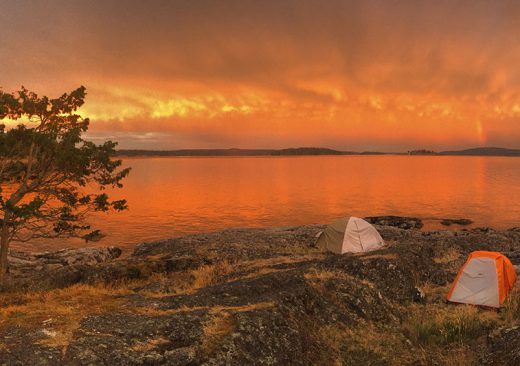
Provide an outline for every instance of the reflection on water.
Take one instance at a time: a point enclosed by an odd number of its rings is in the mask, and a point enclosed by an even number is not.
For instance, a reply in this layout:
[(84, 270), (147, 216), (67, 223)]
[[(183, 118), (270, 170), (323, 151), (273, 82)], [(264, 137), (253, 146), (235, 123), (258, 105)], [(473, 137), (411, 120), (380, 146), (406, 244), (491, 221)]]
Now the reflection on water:
[[(517, 226), (520, 213), (520, 159), (495, 157), (375, 156), (317, 156), (311, 157), (135, 158), (125, 160), (125, 164), (133, 169), (123, 188), (115, 196), (128, 198), (130, 208), (128, 212), (94, 216), (91, 221), (108, 235), (102, 241), (88, 245), (113, 245), (130, 248), (141, 242), (197, 232), (218, 230), (230, 227), (257, 227), (294, 225), (312, 223), (325, 223), (344, 215), (368, 216), (373, 215), (406, 215), (427, 218), (472, 218), (477, 225), (501, 228)], [(60, 240), (29, 243), (14, 246), (21, 249), (44, 250), (86, 245), (82, 240)]]

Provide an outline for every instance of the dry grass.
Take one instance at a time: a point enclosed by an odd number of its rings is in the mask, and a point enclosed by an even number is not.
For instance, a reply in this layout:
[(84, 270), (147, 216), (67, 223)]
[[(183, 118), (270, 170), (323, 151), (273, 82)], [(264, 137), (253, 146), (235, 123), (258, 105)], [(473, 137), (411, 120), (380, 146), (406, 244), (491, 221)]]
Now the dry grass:
[(132, 284), (126, 284), (126, 286), (142, 287), (151, 283), (158, 284), (162, 284), (161, 288), (169, 288), (169, 292), (140, 291), (150, 297), (159, 297), (170, 296), (173, 294), (192, 294), (202, 288), (222, 282), (235, 280), (238, 277), (230, 277), (226, 279), (223, 277), (235, 273), (241, 279), (253, 278), (270, 273), (285, 271), (287, 269), (282, 269), (270, 268), (274, 265), (299, 263), (322, 257), (322, 253), (317, 255), (299, 255), (295, 257), (283, 256), (273, 258), (245, 261), (238, 263), (231, 264), (227, 261), (218, 262), (214, 264), (202, 266), (193, 270), (181, 272), (167, 273), (155, 273), (145, 280), (134, 281)]
[(160, 284), (162, 288), (168, 288), (169, 291), (156, 292), (152, 290), (142, 290), (140, 293), (149, 297), (160, 297), (183, 294), (191, 294), (202, 288), (219, 283), (222, 279), (222, 277), (231, 273), (234, 271), (234, 267), (226, 261), (222, 261), (214, 264), (201, 266), (195, 269), (187, 271), (168, 273), (155, 273), (146, 279), (135, 281), (125, 284), (126, 287), (135, 288), (139, 288), (151, 284)]
[(443, 303), (446, 301), (447, 295), (451, 287), (451, 283), (444, 286), (440, 286), (430, 283), (426, 283), (420, 286), (426, 297), (426, 301), (429, 303)]
[[(0, 294), (0, 328), (12, 325), (23, 327), (30, 331), (41, 331), (46, 336), (42, 341), (45, 345), (66, 349), (74, 332), (86, 316), (117, 311), (152, 316), (176, 314), (198, 311), (207, 312), (212, 318), (203, 326), (204, 336), (200, 350), (207, 355), (215, 353), (228, 335), (236, 328), (236, 313), (272, 308), (276, 305), (270, 301), (240, 306), (188, 307), (166, 310), (149, 307), (138, 308), (125, 306), (127, 301), (121, 296), (132, 293), (130, 289), (138, 285), (163, 283), (173, 290), (167, 294), (140, 291), (142, 295), (157, 296), (193, 293), (202, 288), (230, 280), (226, 275), (254, 270), (246, 276), (255, 276), (285, 270), (268, 267), (279, 264), (296, 263), (312, 260), (323, 254), (308, 254), (293, 257), (287, 256), (249, 261), (234, 265), (224, 261), (187, 271), (168, 274), (154, 274), (147, 279), (128, 283), (119, 283), (117, 287), (77, 285), (68, 288), (44, 292), (30, 293)], [(331, 325), (321, 327), (318, 335), (324, 346), (332, 352), (335, 364), (348, 364), (350, 355), (364, 364), (376, 364), (384, 359), (389, 365), (434, 363), (450, 366), (463, 366), (475, 363), (475, 351), (488, 333), (500, 326), (517, 324), (520, 319), (520, 286), (514, 289), (499, 313), (484, 310), (471, 306), (443, 304), (450, 286), (436, 286), (428, 283), (421, 286), (430, 304), (425, 305), (412, 305), (403, 307), (403, 314), (409, 314), (402, 325), (377, 327), (369, 322), (363, 322), (348, 328)], [(322, 271), (313, 269), (307, 272), (304, 277), (309, 284), (326, 295), (325, 285), (327, 281), (351, 281), (372, 288), (373, 283), (339, 271)], [(132, 349), (139, 352), (149, 351), (169, 342), (164, 338), (159, 337), (133, 344)], [(436, 263), (451, 263), (461, 256), (455, 249), (447, 251), (442, 257), (435, 258)], [(362, 259), (382, 258), (395, 260), (395, 255), (369, 255)]]
[(520, 320), (520, 285), (516, 285), (510, 293), (503, 305), (500, 311), (501, 317), (507, 326), (516, 325)]
[(285, 264), (300, 263), (316, 259), (320, 259), (326, 256), (322, 253), (317, 253), (315, 254), (308, 254), (298, 255), (282, 256), (245, 261), (244, 261), (239, 264), (239, 268), (250, 268), (267, 267), (276, 265)]
[(205, 356), (212, 355), (218, 350), (226, 336), (232, 333), (236, 327), (236, 321), (234, 315), (234, 313), (250, 311), (269, 308), (274, 306), (274, 303), (266, 302), (233, 307), (217, 306), (208, 309), (209, 313), (213, 314), (213, 318), (204, 325), (203, 330), (204, 335), (202, 344), (201, 345), (201, 350)]
[(376, 359), (384, 359), (389, 360), (390, 365), (395, 365), (412, 364), (416, 359), (418, 355), (410, 354), (408, 347), (402, 334), (396, 332), (392, 329), (375, 327), (373, 324), (362, 324), (352, 330), (349, 334), (350, 345), (349, 352), (355, 352), (367, 355), (366, 357), (372, 357)]
[(153, 338), (148, 340), (145, 342), (137, 342), (130, 348), (133, 350), (139, 352), (147, 352), (151, 350), (155, 349), (160, 346), (163, 345), (170, 343), (171, 342), (167, 339), (162, 337), (156, 337), (158, 338)]
[(347, 280), (351, 281), (355, 281), (357, 283), (362, 284), (368, 287), (373, 288), (374, 284), (368, 280), (355, 277), (348, 274), (344, 272), (325, 271), (321, 271), (314, 269), (307, 272), (303, 277), (308, 281), (311, 286), (315, 286), (319, 287), (324, 282), (331, 280), (336, 280), (340, 279), (343, 281)]
[[(330, 271), (319, 271), (314, 269), (304, 274), (304, 277), (307, 283), (313, 288), (324, 296), (329, 296), (330, 298), (332, 294), (326, 289), (325, 285), (328, 281), (332, 281), (338, 278), (343, 275), (342, 273)], [(331, 297), (337, 301), (336, 295)]]
[(343, 364), (340, 355), (343, 347), (345, 343), (345, 331), (334, 325), (328, 325), (326, 326), (322, 326), (319, 331), (319, 336), (322, 340), (326, 347), (330, 352), (334, 359), (332, 364), (335, 366), (339, 366)]
[(129, 293), (127, 289), (117, 289), (99, 286), (77, 285), (62, 289), (54, 290), (44, 293), (40, 292), (23, 294), (0, 294), (0, 303), (4, 305), (0, 310), (0, 327), (15, 325), (26, 328), (30, 331), (41, 330), (47, 337), (42, 342), (49, 346), (66, 348), (72, 336), (73, 331), (79, 327), (80, 322), (85, 316), (119, 310), (124, 301), (116, 296)]
[(473, 366), (477, 365), (477, 357), (473, 351), (468, 346), (462, 345), (448, 347), (434, 347), (426, 349), (422, 349), (422, 361), (426, 364), (430, 365), (431, 364), (447, 366)]
[(304, 274), (304, 279), (311, 280), (326, 281), (331, 279), (335, 279), (339, 277), (344, 275), (343, 273), (330, 271), (319, 271), (315, 269), (314, 269)]
[(209, 309), (210, 314), (211, 313), (216, 313), (224, 311), (240, 312), (244, 312), (257, 310), (270, 308), (274, 307), (274, 303), (272, 302), (262, 302), (260, 303), (256, 303), (239, 306), (216, 306)]
[(421, 365), (432, 364), (450, 366), (467, 366), (475, 364), (476, 357), (468, 346), (463, 344), (439, 345), (430, 345), (415, 344), (406, 338), (405, 333), (399, 326), (387, 326), (377, 327), (373, 324), (368, 322), (362, 322), (353, 327), (341, 328), (336, 325), (328, 325), (320, 328), (319, 336), (325, 346), (335, 358), (334, 365), (390, 365), (395, 366), (416, 364)]
[(379, 259), (395, 260), (398, 259), (398, 258), (397, 254), (378, 254), (366, 255), (366, 253), (359, 253), (361, 254), (357, 254), (362, 260)]
[(190, 307), (186, 306), (182, 306), (174, 309), (163, 309), (152, 307), (128, 307), (125, 311), (135, 314), (139, 314), (149, 316), (160, 316), (180, 314), (185, 313), (189, 313), (197, 311), (206, 311), (210, 309), (209, 307), (205, 306), (198, 306)]
[(450, 248), (446, 251), (440, 256), (433, 258), (433, 261), (438, 264), (446, 264), (454, 261), (460, 258), (461, 254), (454, 248)]
[(202, 266), (190, 272), (193, 279), (189, 290), (195, 290), (212, 285), (218, 283), (220, 277), (227, 275), (233, 271), (233, 266), (226, 261), (222, 261), (217, 263), (213, 265), (208, 265)]
[(492, 328), (496, 327), (500, 320), (498, 315), (495, 311), (482, 310), (474, 306), (468, 305), (428, 305), (422, 306), (412, 307), (409, 319), (405, 327), (405, 331), (411, 341), (418, 345), (426, 346), (431, 345), (467, 344), (483, 336), (487, 335)]
[(270, 308), (274, 307), (274, 303), (270, 302), (263, 302), (259, 303), (256, 303), (239, 306), (216, 306), (212, 307), (206, 306), (200, 306), (190, 307), (184, 306), (174, 309), (160, 309), (149, 307), (139, 307), (127, 308), (126, 311), (134, 313), (152, 316), (169, 315), (183, 313), (187, 313), (197, 311), (206, 311), (211, 314), (217, 314), (223, 312), (233, 312), (237, 313), (257, 310)]
[(335, 364), (340, 365), (395, 365), (412, 364), (419, 359), (417, 352), (411, 352), (406, 340), (397, 327), (376, 327), (372, 324), (368, 322), (362, 322), (353, 327), (345, 328), (341, 328), (335, 325), (329, 325), (320, 328), (319, 336), (330, 350), (336, 357)]
[(277, 273), (289, 271), (289, 269), (279, 269), (271, 268), (267, 267), (269, 268), (261, 268), (242, 276), (240, 276), (240, 279), (248, 279), (255, 278), (266, 275), (274, 273)]
[[(172, 314), (201, 310), (220, 315), (257, 310), (273, 307), (274, 303), (268, 302), (228, 307), (223, 306), (211, 307), (185, 307), (169, 310), (163, 310), (150, 307), (136, 308), (127, 306), (127, 301), (121, 296), (133, 293), (130, 289), (137, 284), (133, 282), (124, 284), (120, 283), (117, 288), (101, 286), (77, 285), (62, 289), (45, 292), (23, 293), (8, 293), (0, 294), (0, 327), (17, 326), (23, 327), (32, 332), (40, 331), (44, 336), (41, 342), (48, 346), (62, 348), (64, 352), (72, 337), (73, 332), (79, 327), (82, 319), (91, 315), (114, 312), (121, 312), (141, 314), (152, 316)], [(226, 262), (221, 262), (214, 265), (201, 267), (185, 274), (180, 290), (189, 292), (218, 282), (220, 277), (230, 272), (233, 267)], [(218, 327), (225, 329), (223, 320), (219, 320), (208, 329), (208, 334), (212, 334), (212, 342), (217, 342), (219, 335)], [(159, 339), (153, 339), (148, 342), (134, 345), (134, 349), (146, 350), (159, 346), (163, 340)], [(165, 282), (167, 275), (157, 275), (152, 277), (147, 281), (161, 280)]]
[(236, 324), (235, 320), (232, 314), (225, 312), (221, 312), (204, 325), (203, 331), (204, 333), (203, 341), (201, 347), (202, 352), (206, 355), (210, 355), (215, 353), (218, 349), (222, 343), (223, 339), (228, 335), (232, 333), (235, 328)]
[(325, 251), (325, 250), (316, 246), (304, 245), (290, 245), (290, 246), (279, 248), (277, 248), (277, 252), (281, 254), (286, 254), (291, 256), (296, 255), (323, 255)]
[(235, 273), (238, 275), (234, 278), (230, 278), (231, 281), (237, 278), (246, 279), (254, 278), (273, 273), (282, 272), (291, 270), (291, 268), (274, 268), (274, 266), (281, 265), (286, 265), (302, 263), (321, 258), (325, 255), (321, 253), (310, 255), (308, 254), (292, 256), (282, 256), (271, 258), (259, 259), (241, 262), (235, 266)]

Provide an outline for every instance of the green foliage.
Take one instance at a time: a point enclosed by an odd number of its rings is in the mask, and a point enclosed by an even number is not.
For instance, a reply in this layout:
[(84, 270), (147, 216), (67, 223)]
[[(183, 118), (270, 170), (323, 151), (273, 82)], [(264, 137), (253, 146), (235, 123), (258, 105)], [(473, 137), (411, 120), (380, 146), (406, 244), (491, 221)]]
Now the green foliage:
[(435, 345), (466, 344), (488, 334), (496, 324), (498, 320), (495, 313), (487, 311), (481, 311), (475, 307), (463, 305), (456, 306), (454, 305), (444, 309), (440, 308), (431, 312), (417, 313), (413, 313), (407, 327), (407, 332), (411, 340), (420, 345)]
[(129, 174), (129, 168), (121, 168), (121, 160), (114, 160), (116, 143), (111, 141), (98, 145), (83, 138), (84, 133), (88, 130), (90, 121), (75, 112), (84, 104), (87, 90), (83, 86), (71, 92), (54, 99), (42, 97), (24, 88), (14, 93), (6, 93), (0, 90), (0, 120), (6, 119), (19, 122), (17, 126), (8, 128), (5, 124), (0, 125), (0, 209), (3, 214), (1, 224), (6, 237), (2, 239), (2, 246), (11, 240), (25, 241), (37, 237), (82, 236), (88, 238), (90, 226), (84, 223), (85, 215), (93, 211), (119, 211), (127, 208), (126, 200), (111, 200), (105, 190), (107, 187), (118, 188), (122, 187), (122, 180)]
[(501, 310), (501, 314), (504, 319), (508, 325), (515, 324), (520, 320), (520, 290), (517, 286), (510, 292), (506, 300), (502, 309)]

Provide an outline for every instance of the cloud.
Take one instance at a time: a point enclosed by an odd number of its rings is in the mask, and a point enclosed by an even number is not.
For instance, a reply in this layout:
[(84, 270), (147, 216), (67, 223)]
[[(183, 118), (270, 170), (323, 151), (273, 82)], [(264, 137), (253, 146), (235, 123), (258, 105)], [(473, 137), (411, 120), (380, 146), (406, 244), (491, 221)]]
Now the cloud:
[(520, 118), (514, 106), (520, 105), (520, 48), (520, 4), (515, 1), (492, 2), (484, 1), (437, 2), (387, 1), (223, 1), (60, 1), (54, 0), (43, 2), (0, 0), (3, 10), (0, 16), (3, 32), (0, 42), (3, 88), (10, 90), (23, 84), (42, 93), (56, 94), (85, 83), (90, 93), (84, 110), (96, 121), (92, 126), (95, 133), (124, 131), (127, 145), (136, 143), (130, 133), (165, 132), (160, 140), (172, 147), (232, 146), (251, 144), (266, 146), (321, 145), (344, 147), (362, 144), (402, 150), (414, 145), (457, 146), (465, 144), (480, 144), (487, 130), (491, 140), (511, 145), (519, 128)]

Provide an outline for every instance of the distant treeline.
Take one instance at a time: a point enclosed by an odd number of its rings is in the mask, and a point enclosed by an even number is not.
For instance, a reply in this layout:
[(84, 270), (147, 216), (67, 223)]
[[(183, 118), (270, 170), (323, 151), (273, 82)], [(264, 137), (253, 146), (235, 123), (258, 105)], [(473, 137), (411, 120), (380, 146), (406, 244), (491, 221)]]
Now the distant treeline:
[(118, 150), (118, 156), (287, 156), (310, 155), (349, 155), (356, 154), (353, 152), (336, 150), (325, 148), (304, 147), (300, 148), (276, 149), (200, 149), (168, 150), (159, 151), (151, 150)]
[(420, 149), (422, 150), (416, 150), (408, 151), (408, 154), (411, 155), (438, 155), (440, 154), (434, 151), (430, 150)]
[(424, 150), (426, 149), (408, 151), (408, 155), (434, 155), (457, 156), (520, 156), (520, 149), (512, 149), (492, 147), (484, 147), (482, 148), (474, 148), (462, 150), (454, 151), (447, 151), (437, 152), (430, 150)]
[(475, 148), (458, 151), (445, 151), (438, 154), (444, 155), (448, 155), (471, 156), (520, 156), (520, 149), (513, 149), (493, 147), (484, 147), (480, 148)]
[[(229, 149), (194, 149), (172, 150), (118, 150), (116, 155), (129, 157), (138, 156), (300, 156), (323, 155), (383, 155), (387, 154), (402, 155), (407, 153), (389, 153), (373, 151), (361, 152), (343, 151), (326, 148), (308, 147), (302, 147), (300, 148), (274, 149), (239, 149), (235, 148)], [(455, 151), (447, 151), (437, 152), (425, 149), (408, 151), (407, 155), (441, 155), (464, 156), (520, 156), (520, 149), (511, 149), (491, 147), (477, 148)]]

